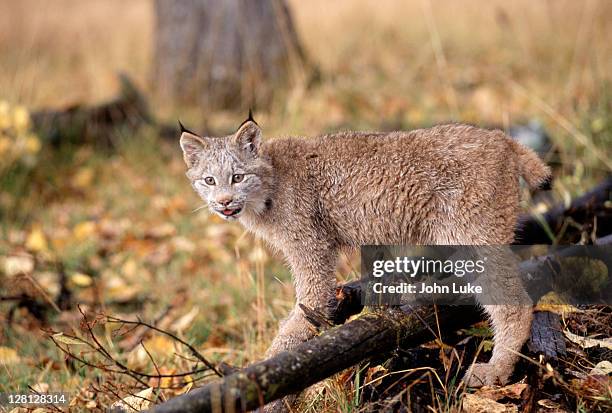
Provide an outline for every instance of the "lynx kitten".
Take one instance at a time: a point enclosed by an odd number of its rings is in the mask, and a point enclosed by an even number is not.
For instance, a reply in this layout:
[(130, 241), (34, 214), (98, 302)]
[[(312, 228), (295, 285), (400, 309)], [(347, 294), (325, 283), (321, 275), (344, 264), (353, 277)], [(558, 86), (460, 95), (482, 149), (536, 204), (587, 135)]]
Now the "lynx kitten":
[[(278, 138), (264, 141), (259, 125), (249, 116), (235, 134), (223, 137), (201, 137), (183, 129), (180, 141), (192, 186), (214, 213), (227, 220), (237, 220), (246, 228), (284, 254), (293, 274), (297, 302), (322, 311), (334, 297), (336, 261), (340, 250), (367, 244), (394, 244), (496, 245), (512, 243), (519, 209), (519, 176), (533, 189), (548, 180), (550, 171), (534, 152), (512, 140), (500, 131), (491, 131), (460, 124), (444, 125), (407, 132), (345, 132), (310, 138)], [(519, 352), (529, 333), (532, 311), (530, 306), (483, 306), (491, 319), (494, 332), (494, 350), (490, 362), (473, 365), (465, 377), (469, 386), (507, 382)], [(311, 337), (312, 333), (301, 309), (296, 305), (281, 326), (266, 356), (292, 348)]]

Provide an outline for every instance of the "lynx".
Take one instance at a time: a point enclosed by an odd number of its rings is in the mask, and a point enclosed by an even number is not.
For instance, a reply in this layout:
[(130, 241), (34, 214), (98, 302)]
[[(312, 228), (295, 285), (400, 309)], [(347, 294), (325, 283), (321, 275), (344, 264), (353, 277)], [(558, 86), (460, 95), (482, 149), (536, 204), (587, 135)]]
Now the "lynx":
[[(223, 137), (201, 137), (183, 128), (180, 143), (188, 170), (186, 174), (196, 192), (208, 205), (211, 212), (229, 221), (237, 220), (248, 230), (284, 254), (293, 276), (297, 304), (283, 322), (267, 353), (267, 357), (292, 348), (314, 335), (298, 303), (323, 312), (334, 298), (336, 261), (341, 250), (367, 244), (424, 245), (491, 245), (508, 244), (513, 241), (520, 200), (520, 176), (533, 189), (549, 180), (550, 170), (533, 152), (502, 133), (461, 124), (450, 124), (404, 132), (344, 132), (309, 138), (288, 137), (262, 140), (262, 130), (250, 115), (235, 134)], [(494, 349), (490, 362), (473, 364), (464, 377), (469, 387), (507, 382), (530, 330), (532, 308), (524, 305), (484, 305), (494, 330)]]

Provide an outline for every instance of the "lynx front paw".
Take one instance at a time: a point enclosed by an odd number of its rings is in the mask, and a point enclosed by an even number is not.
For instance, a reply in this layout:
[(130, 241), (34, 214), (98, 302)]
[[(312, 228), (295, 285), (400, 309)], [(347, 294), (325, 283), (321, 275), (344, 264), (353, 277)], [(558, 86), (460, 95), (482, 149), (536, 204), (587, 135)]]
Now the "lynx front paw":
[(511, 372), (506, 371), (506, 369), (500, 368), (500, 366), (489, 363), (476, 363), (467, 371), (464, 377), (464, 381), (468, 387), (478, 387), (494, 385), (502, 385), (506, 384)]

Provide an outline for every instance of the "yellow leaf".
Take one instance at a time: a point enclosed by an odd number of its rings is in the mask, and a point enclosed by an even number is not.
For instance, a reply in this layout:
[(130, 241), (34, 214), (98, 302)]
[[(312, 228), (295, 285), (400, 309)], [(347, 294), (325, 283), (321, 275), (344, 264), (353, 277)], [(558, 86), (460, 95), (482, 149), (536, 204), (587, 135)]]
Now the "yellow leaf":
[(28, 110), (23, 106), (16, 106), (13, 110), (13, 126), (16, 131), (20, 132), (24, 132), (28, 129), (30, 122), (30, 118)]
[(96, 226), (93, 221), (85, 221), (76, 225), (73, 230), (73, 233), (76, 239), (81, 241), (90, 238), (95, 232)]
[(568, 304), (566, 300), (555, 292), (552, 291), (548, 293), (541, 297), (534, 309), (536, 311), (546, 311), (555, 313), (561, 315), (568, 313), (580, 312), (580, 310), (572, 305)]
[(131, 285), (126, 285), (124, 289), (118, 290), (109, 291), (108, 298), (112, 299), (118, 303), (127, 303), (133, 301), (138, 295), (140, 291), (138, 287)]
[(83, 342), (75, 338), (67, 336), (66, 337), (62, 332), (54, 334), (52, 336), (55, 340), (64, 344), (76, 345), (80, 345), (84, 344)]
[(41, 144), (39, 139), (34, 134), (30, 134), (26, 137), (25, 144), (25, 148), (27, 152), (31, 154), (35, 154), (39, 152), (41, 147)]
[[(158, 387), (164, 389), (168, 389), (173, 386), (174, 378), (170, 376), (171, 377), (152, 378), (148, 381), (150, 386), (156, 388)], [(177, 372), (173, 369), (166, 369), (162, 367), (159, 372), (162, 374), (172, 375)]]
[(0, 129), (8, 129), (10, 126), (12, 122), (9, 111), (9, 106), (8, 102), (4, 101), (0, 101)]
[(102, 279), (104, 287), (104, 291), (107, 299), (121, 303), (126, 303), (135, 299), (140, 291), (138, 286), (129, 284), (121, 277), (111, 271), (104, 271), (102, 274)]
[(80, 168), (79, 171), (72, 177), (71, 182), (74, 187), (81, 189), (86, 189), (91, 186), (94, 177), (94, 173), (93, 169), (88, 167)]
[(146, 340), (144, 344), (147, 350), (151, 353), (154, 358), (164, 358), (168, 356), (172, 356), (175, 352), (174, 343), (171, 339), (164, 335), (159, 335), (149, 338), (151, 339)]
[(88, 275), (83, 273), (76, 272), (71, 275), (70, 279), (72, 283), (78, 287), (85, 288), (91, 286), (93, 282), (92, 278)]
[(135, 259), (130, 258), (122, 265), (121, 272), (124, 276), (125, 277), (129, 279), (134, 278), (138, 270), (138, 264)]
[(177, 395), (184, 394), (190, 391), (194, 385), (194, 383), (193, 378), (190, 376), (192, 375), (188, 375), (184, 377), (185, 386), (184, 386), (176, 393)]
[(134, 395), (131, 395), (124, 398), (123, 399), (112, 404), (111, 409), (115, 408), (124, 409), (128, 411), (133, 411), (131, 410), (140, 411), (147, 410), (151, 404), (151, 400), (153, 396), (153, 388), (148, 388)]
[(48, 244), (45, 235), (40, 227), (38, 225), (32, 229), (26, 240), (26, 248), (32, 251), (37, 252), (44, 252), (48, 251)]
[(0, 346), (0, 365), (4, 364), (5, 365), (9, 365), (19, 363), (20, 359), (19, 355), (17, 353), (15, 349)]

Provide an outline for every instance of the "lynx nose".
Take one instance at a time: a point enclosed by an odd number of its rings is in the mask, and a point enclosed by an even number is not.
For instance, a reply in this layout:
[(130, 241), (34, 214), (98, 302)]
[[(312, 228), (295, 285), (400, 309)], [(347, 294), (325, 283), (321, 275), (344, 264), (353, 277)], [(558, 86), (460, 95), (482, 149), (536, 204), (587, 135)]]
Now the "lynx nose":
[(223, 206), (228, 206), (233, 200), (233, 198), (231, 194), (221, 194), (216, 197), (216, 202)]

